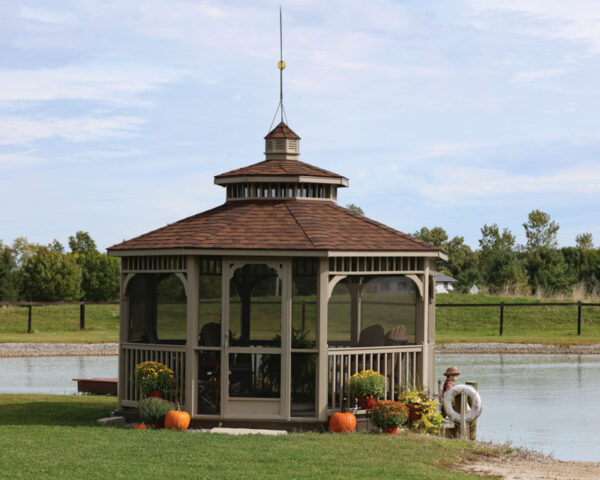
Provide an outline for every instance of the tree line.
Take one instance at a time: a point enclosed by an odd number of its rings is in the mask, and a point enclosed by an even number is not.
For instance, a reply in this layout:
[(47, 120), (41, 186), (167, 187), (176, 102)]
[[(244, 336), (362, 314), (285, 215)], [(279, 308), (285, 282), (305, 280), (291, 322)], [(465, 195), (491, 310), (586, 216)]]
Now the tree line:
[(66, 252), (64, 246), (56, 240), (47, 245), (31, 243), (22, 237), (15, 239), (12, 245), (5, 245), (0, 239), (0, 301), (108, 301), (117, 300), (119, 296), (119, 260), (99, 252), (94, 241), (87, 232), (79, 231), (68, 239), (69, 252)]
[(527, 241), (525, 245), (517, 245), (515, 237), (509, 229), (499, 227), (496, 223), (482, 226), (479, 248), (474, 250), (464, 243), (464, 238), (459, 236), (449, 239), (445, 230), (440, 227), (429, 228), (423, 227), (412, 235), (441, 248), (448, 253), (449, 260), (438, 265), (439, 270), (457, 279), (458, 291), (467, 291), (474, 285), (485, 288), (491, 293), (544, 294), (548, 295), (561, 294), (571, 294), (576, 287), (583, 294), (597, 295), (600, 291), (600, 249), (594, 248), (592, 233), (582, 233), (576, 236), (576, 247), (558, 247), (557, 236), (560, 227), (546, 212), (534, 210), (529, 213), (527, 220), (523, 225)]

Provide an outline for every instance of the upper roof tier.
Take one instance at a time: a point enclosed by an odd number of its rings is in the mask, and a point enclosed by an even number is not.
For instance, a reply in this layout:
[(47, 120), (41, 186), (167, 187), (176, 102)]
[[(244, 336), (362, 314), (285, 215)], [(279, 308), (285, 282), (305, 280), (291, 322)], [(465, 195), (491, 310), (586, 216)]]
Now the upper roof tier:
[(295, 139), (300, 140), (301, 138), (286, 124), (282, 121), (269, 133), (265, 136), (265, 140), (274, 138), (278, 138)]

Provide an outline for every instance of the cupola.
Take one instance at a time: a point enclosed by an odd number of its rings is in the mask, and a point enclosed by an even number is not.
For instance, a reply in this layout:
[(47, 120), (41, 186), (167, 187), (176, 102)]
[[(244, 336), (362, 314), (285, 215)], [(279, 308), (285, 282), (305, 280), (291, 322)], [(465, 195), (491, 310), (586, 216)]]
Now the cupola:
[(299, 146), (300, 137), (282, 121), (269, 133), (265, 137), (265, 152), (266, 160), (297, 160), (300, 153)]

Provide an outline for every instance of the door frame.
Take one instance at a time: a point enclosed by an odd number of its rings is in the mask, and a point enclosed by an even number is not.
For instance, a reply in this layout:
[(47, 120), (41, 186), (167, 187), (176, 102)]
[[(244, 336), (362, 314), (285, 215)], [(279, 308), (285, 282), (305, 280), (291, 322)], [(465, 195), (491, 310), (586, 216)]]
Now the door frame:
[[(291, 258), (255, 257), (222, 257), (222, 270), (221, 347), (221, 417), (226, 418), (239, 418), (290, 419), (291, 390), (291, 303), (292, 299), (291, 290), (291, 276), (292, 262)], [(248, 353), (274, 352), (274, 348), (248, 347), (229, 347), (230, 282), (236, 270), (248, 264), (263, 264), (275, 270), (281, 281), (281, 345), (279, 353), (281, 361), (280, 383), (279, 414), (267, 413), (274, 400), (266, 399), (261, 401), (251, 397), (234, 397), (233, 402), (246, 402), (250, 408), (241, 413), (230, 412), (229, 381), (229, 353), (241, 353), (240, 349), (248, 350)], [(261, 413), (261, 409), (265, 409), (266, 413)], [(256, 410), (256, 414), (249, 413)], [(235, 348), (235, 352), (230, 351)]]

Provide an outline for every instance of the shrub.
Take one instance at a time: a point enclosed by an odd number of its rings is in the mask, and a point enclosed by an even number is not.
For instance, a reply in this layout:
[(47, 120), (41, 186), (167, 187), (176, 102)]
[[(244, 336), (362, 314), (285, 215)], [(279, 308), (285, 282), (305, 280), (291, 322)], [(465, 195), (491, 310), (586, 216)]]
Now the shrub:
[(147, 424), (162, 423), (168, 412), (174, 409), (174, 405), (166, 400), (158, 398), (146, 398), (138, 402), (138, 414), (141, 421)]

